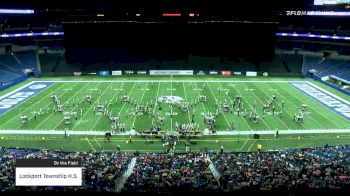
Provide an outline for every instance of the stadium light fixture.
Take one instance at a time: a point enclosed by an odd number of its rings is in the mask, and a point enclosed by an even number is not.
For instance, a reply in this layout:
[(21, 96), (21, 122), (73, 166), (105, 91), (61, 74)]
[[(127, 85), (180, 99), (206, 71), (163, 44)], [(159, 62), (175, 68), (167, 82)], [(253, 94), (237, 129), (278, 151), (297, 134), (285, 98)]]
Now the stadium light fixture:
[(329, 39), (338, 40), (350, 40), (350, 37), (346, 36), (329, 35), (310, 34), (296, 33), (291, 33), (279, 32), (275, 34), (277, 35), (275, 36), (282, 37), (296, 37), (313, 38)]
[(64, 32), (40, 32), (34, 33), (31, 32), (27, 33), (23, 33), (7, 34), (0, 34), (0, 38), (5, 38), (20, 37), (24, 37), (41, 36), (59, 36), (64, 35)]
[[(276, 36), (281, 37), (295, 37), (314, 38), (328, 39), (339, 40), (346, 40), (346, 41), (350, 40), (350, 37), (348, 36), (327, 35), (312, 34), (308, 33), (309, 34), (301, 33), (294, 33), (278, 32), (277, 31)], [(64, 34), (64, 32), (38, 32), (34, 33), (30, 32), (28, 33), (21, 33), (5, 34), (0, 34), (0, 38), (23, 37), (40, 36), (63, 36)]]
[(0, 13), (3, 14), (34, 14), (34, 10), (28, 9), (0, 9)]

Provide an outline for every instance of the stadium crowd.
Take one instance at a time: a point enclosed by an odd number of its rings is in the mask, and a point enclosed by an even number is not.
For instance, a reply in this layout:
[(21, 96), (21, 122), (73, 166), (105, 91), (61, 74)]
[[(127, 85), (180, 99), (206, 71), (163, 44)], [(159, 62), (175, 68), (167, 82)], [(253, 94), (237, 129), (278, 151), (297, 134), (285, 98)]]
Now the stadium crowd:
[(220, 188), (212, 173), (209, 168), (209, 164), (204, 153), (199, 153), (177, 154), (172, 155), (164, 154), (155, 154), (157, 153), (150, 154), (146, 153), (139, 156), (133, 172), (129, 178), (125, 187), (124, 191), (129, 192), (167, 192), (190, 191), (218, 191)]
[(211, 153), (211, 160), (222, 175), (220, 179), (220, 184), (224, 191), (230, 191), (248, 188), (250, 189), (282, 191), (291, 190), (299, 190), (308, 188), (325, 189), (350, 189), (350, 146), (345, 146), (335, 146), (331, 147), (327, 146), (323, 148), (311, 148), (290, 150), (269, 152), (251, 153), (226, 153), (222, 154), (216, 153)]
[[(260, 190), (287, 191), (312, 189), (317, 190), (338, 190), (349, 190), (350, 184), (350, 145), (345, 145), (333, 146), (275, 151), (243, 153), (209, 152), (203, 152), (180, 154), (148, 153), (116, 153), (68, 152), (11, 148), (13, 149), (0, 148), (0, 191), (39, 191), (43, 190), (50, 191), (85, 191), (110, 192), (114, 191), (119, 178), (126, 172), (132, 158), (137, 158), (135, 165), (122, 190), (124, 192), (161, 192), (194, 191), (228, 192), (238, 190)], [(83, 186), (79, 187), (15, 187), (15, 160), (23, 158), (63, 159), (76, 158), (83, 160)]]

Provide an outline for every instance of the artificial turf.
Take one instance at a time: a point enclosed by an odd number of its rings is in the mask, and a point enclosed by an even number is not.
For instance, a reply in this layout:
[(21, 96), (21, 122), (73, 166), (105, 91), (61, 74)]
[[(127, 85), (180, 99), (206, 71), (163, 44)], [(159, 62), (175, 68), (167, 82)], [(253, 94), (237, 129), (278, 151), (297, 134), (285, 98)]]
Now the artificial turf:
[[(115, 135), (110, 143), (103, 141), (104, 137), (80, 136), (72, 136), (63, 139), (59, 136), (46, 135), (44, 140), (40, 134), (35, 135), (36, 130), (70, 130), (79, 131), (83, 134), (92, 131), (110, 132), (111, 126), (110, 120), (106, 116), (94, 114), (94, 108), (99, 103), (109, 103), (108, 109), (115, 116), (119, 116), (121, 123), (125, 123), (126, 130), (149, 130), (157, 121), (150, 115), (134, 115), (129, 114), (136, 108), (132, 104), (121, 102), (121, 96), (128, 95), (137, 103), (153, 105), (152, 111), (165, 117), (165, 122), (161, 129), (170, 132), (175, 130), (175, 123), (190, 123), (193, 109), (195, 109), (194, 121), (199, 124), (200, 131), (204, 131), (207, 127), (203, 120), (206, 112), (216, 113), (215, 101), (221, 102), (233, 100), (237, 94), (242, 95), (243, 107), (250, 111), (255, 101), (257, 106), (257, 112), (261, 117), (261, 121), (255, 125), (247, 119), (230, 112), (223, 112), (221, 106), (216, 121), (216, 131), (229, 131), (232, 123), (236, 131), (288, 130), (341, 129), (350, 129), (350, 122), (335, 113), (299, 91), (285, 81), (297, 80), (305, 81), (299, 78), (243, 78), (239, 79), (212, 77), (126, 77), (91, 77), (71, 78), (42, 78), (37, 81), (47, 80), (56, 81), (56, 83), (0, 117), (0, 134), (3, 138), (0, 142), (1, 146), (46, 148), (55, 149), (62, 147), (67, 150), (115, 150), (115, 145), (119, 142), (125, 146), (125, 138)], [(347, 135), (336, 139), (337, 134), (327, 134), (327, 138), (323, 134), (313, 135), (308, 135), (308, 139), (298, 139), (299, 135), (289, 136), (295, 138), (286, 140), (287, 135), (275, 140), (272, 136), (267, 136), (270, 140), (256, 140), (242, 135), (239, 142), (237, 136), (211, 136), (207, 139), (198, 140), (193, 149), (199, 150), (205, 147), (215, 150), (222, 144), (228, 149), (242, 151), (250, 151), (255, 149), (256, 142), (262, 141), (266, 149), (280, 149), (288, 146), (292, 148), (317, 145), (321, 146), (328, 143), (346, 143), (348, 139)], [(191, 107), (188, 112), (181, 112), (177, 107), (169, 108), (167, 103), (163, 103), (159, 106), (155, 106), (155, 101), (161, 96), (177, 96), (188, 102), (197, 99), (200, 94), (206, 96), (207, 101)], [(63, 114), (59, 112), (53, 112), (54, 104), (50, 98), (51, 93), (56, 94), (63, 105), (65, 112), (77, 112), (78, 120), (75, 120), (75, 114), (72, 115), (72, 124), (66, 125), (63, 121)], [(125, 150), (142, 150), (159, 151), (163, 149), (160, 140), (156, 140), (153, 144), (146, 145), (141, 138), (132, 144), (128, 144)], [(271, 98), (273, 94), (277, 95), (276, 111), (282, 111), (282, 116), (274, 115), (263, 115), (262, 108), (262, 103)], [(303, 123), (297, 123), (292, 120), (302, 104), (308, 104), (310, 113), (306, 115)], [(15, 135), (1, 134), (1, 130), (27, 130), (31, 135)], [(84, 96), (91, 93), (93, 98), (92, 103), (73, 104), (76, 100), (81, 101)], [(24, 113), (29, 117), (29, 123), (22, 125), (19, 116)], [(41, 110), (45, 112), (34, 120), (32, 112)], [(343, 98), (349, 100), (349, 96), (334, 91)], [(170, 118), (169, 111), (177, 112)], [(80, 109), (83, 109), (83, 116), (80, 116)], [(285, 107), (281, 106), (282, 99), (285, 103)], [(185, 150), (180, 144), (179, 150)], [(228, 96), (224, 90), (229, 90)], [(101, 140), (100, 144), (94, 140)]]

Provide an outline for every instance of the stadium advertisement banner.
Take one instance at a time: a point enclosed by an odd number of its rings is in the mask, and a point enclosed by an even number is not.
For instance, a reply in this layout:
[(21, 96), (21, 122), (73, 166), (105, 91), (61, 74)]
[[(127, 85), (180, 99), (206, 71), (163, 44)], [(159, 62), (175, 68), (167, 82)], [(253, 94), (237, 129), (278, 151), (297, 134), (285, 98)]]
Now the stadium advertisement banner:
[(135, 74), (135, 71), (131, 70), (126, 70), (125, 69), (124, 74), (129, 75)]
[(257, 76), (257, 72), (249, 71), (247, 71), (246, 74), (246, 76)]
[(137, 71), (137, 74), (140, 75), (146, 75), (147, 73), (148, 72), (143, 70), (141, 71)]
[(73, 75), (76, 76), (81, 76), (83, 74), (80, 72), (73, 72)]
[(234, 75), (242, 75), (242, 72), (234, 72)]
[(101, 76), (108, 76), (109, 75), (109, 71), (100, 71), (99, 74)]
[(203, 71), (201, 70), (197, 72), (196, 75), (205, 75), (207, 74)]
[(193, 70), (150, 70), (150, 75), (193, 75)]
[(122, 71), (112, 71), (112, 75), (114, 76), (118, 76), (122, 75)]
[(24, 102), (42, 91), (55, 83), (53, 82), (33, 82), (6, 94), (0, 97), (0, 115), (1, 115), (14, 108), (18, 105)]
[(213, 71), (213, 70), (208, 73), (211, 75), (218, 75), (218, 71)]
[(313, 84), (306, 82), (289, 82), (289, 84), (303, 93), (314, 99), (314, 100), (318, 102), (322, 105), (333, 111), (341, 116), (346, 119), (350, 121), (350, 102), (347, 101)]
[(231, 76), (231, 71), (225, 70), (226, 71), (221, 71), (221, 75), (224, 76)]

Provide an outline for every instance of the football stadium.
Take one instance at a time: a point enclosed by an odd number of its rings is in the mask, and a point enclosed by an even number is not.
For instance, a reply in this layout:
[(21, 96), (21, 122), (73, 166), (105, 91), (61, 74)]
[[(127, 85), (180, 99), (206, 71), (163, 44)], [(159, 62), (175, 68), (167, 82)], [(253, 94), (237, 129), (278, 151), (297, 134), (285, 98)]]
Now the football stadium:
[(350, 190), (350, 30), (348, 26), (350, 17), (350, 2), (346, 0), (333, 1), (323, 0), (296, 0), (256, 2), (236, 1), (184, 1), (172, 2), (155, 0), (150, 2), (124, 1), (59, 2), (15, 1), (0, 3), (0, 192), (103, 192), (120, 193), (153, 192), (161, 193), (192, 192), (278, 191), (282, 192)]

